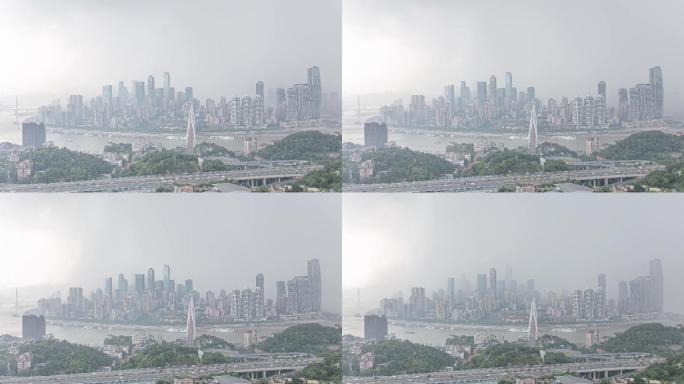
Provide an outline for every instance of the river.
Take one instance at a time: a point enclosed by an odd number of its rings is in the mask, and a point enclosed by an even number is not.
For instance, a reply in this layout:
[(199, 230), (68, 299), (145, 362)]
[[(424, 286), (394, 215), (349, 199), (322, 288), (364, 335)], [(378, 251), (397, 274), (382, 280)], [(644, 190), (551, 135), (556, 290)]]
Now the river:
[[(70, 342), (97, 347), (101, 347), (106, 337), (111, 334), (132, 336), (138, 333), (143, 333), (162, 340), (171, 341), (185, 338), (185, 327), (181, 325), (165, 326), (145, 325), (80, 323), (48, 320), (46, 326), (46, 332), (58, 339), (66, 340)], [(260, 336), (270, 336), (298, 323), (311, 321), (285, 321), (277, 322), (246, 324), (197, 325), (197, 334), (210, 334), (221, 338), (231, 343), (242, 345), (244, 331), (250, 329), (256, 329)], [(16, 337), (21, 337), (21, 317), (16, 316), (17, 310), (12, 296), (5, 292), (0, 303), (0, 335), (8, 334)], [(25, 298), (20, 299), (18, 312), (22, 313), (35, 307), (35, 298)], [(329, 326), (334, 326), (340, 323), (330, 320), (316, 320), (316, 322)]]
[[(443, 154), (450, 143), (492, 143), (512, 149), (522, 146), (527, 146), (527, 137), (526, 132), (496, 133), (432, 131), (398, 127), (388, 127), (388, 141), (393, 142), (400, 147), (407, 147), (415, 150), (437, 154)], [(552, 142), (566, 147), (581, 154), (585, 151), (586, 139), (597, 137), (602, 144), (611, 144), (638, 131), (630, 130), (619, 130), (586, 132), (580, 131), (569, 131), (561, 133), (556, 132), (550, 133), (540, 132), (538, 142)], [(379, 107), (369, 106), (362, 107), (359, 120), (355, 106), (346, 105), (343, 111), (343, 137), (345, 142), (351, 142), (357, 144), (363, 144), (363, 126), (358, 120), (362, 121), (378, 116)], [(666, 127), (657, 129), (670, 133), (679, 133), (678, 129)]]
[[(473, 336), (479, 333), (485, 333), (495, 337), (500, 340), (514, 341), (527, 337), (527, 328), (522, 325), (512, 325), (508, 326), (492, 325), (458, 324), (448, 324), (422, 323), (390, 320), (388, 326), (388, 333), (399, 339), (403, 339), (418, 343), (439, 347), (443, 346), (447, 338), (452, 335), (462, 335)], [(609, 324), (597, 324), (587, 325), (583, 324), (561, 325), (542, 325), (538, 327), (540, 335), (549, 334), (563, 338), (574, 343), (584, 345), (586, 332), (591, 329), (598, 330), (601, 336), (612, 336), (629, 328), (637, 323), (611, 323)], [(343, 318), (343, 333), (363, 337), (363, 317), (347, 316)], [(663, 321), (667, 325), (677, 325)]]
[[(185, 146), (185, 136), (183, 132), (163, 133), (117, 132), (108, 132), (92, 130), (56, 128), (48, 127), (46, 131), (46, 140), (58, 147), (65, 147), (72, 150), (101, 155), (107, 142), (130, 143), (140, 140), (160, 145), (168, 149)], [(266, 132), (249, 132), (251, 133), (226, 131), (216, 132), (197, 132), (198, 140), (215, 143), (235, 152), (242, 153), (244, 146), (244, 139), (248, 137), (256, 137), (258, 143), (270, 143), (297, 131), (293, 129), (282, 129)], [(15, 116), (11, 110), (0, 111), (0, 142), (6, 142), (21, 144), (21, 125), (14, 124)], [(338, 130), (322, 127), (309, 128), (316, 129), (328, 133), (340, 132)]]

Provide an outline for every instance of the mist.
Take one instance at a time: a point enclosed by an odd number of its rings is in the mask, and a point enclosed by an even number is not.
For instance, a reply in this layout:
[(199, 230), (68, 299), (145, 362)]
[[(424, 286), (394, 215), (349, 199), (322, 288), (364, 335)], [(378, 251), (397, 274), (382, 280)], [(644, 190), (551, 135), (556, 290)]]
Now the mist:
[(376, 1), (348, 0), (343, 5), (343, 33), (344, 91), (347, 102), (360, 94), (368, 102), (389, 103), (399, 96), (405, 99), (411, 94), (442, 95), (444, 85), (467, 81), (473, 95), (476, 80), (488, 81), (493, 73), (497, 78), (498, 87), (503, 87), (505, 72), (513, 72), (513, 85), (520, 91), (534, 85), (539, 99), (596, 95), (598, 81), (607, 81), (607, 105), (617, 105), (617, 90), (649, 81), (649, 67), (662, 66), (665, 92), (665, 114), (682, 116), (684, 77), (684, 55), (678, 47), (684, 39), (680, 16), (684, 11), (684, 2), (661, 0), (650, 1), (626, 0), (555, 2), (540, 0), (507, 1), (503, 0), (468, 1), (414, 0), (382, 0)]
[(155, 77), (157, 87), (161, 87), (163, 72), (170, 72), (172, 86), (178, 91), (193, 85), (195, 96), (199, 99), (253, 95), (257, 80), (264, 81), (266, 88), (286, 87), (306, 81), (306, 69), (315, 65), (320, 66), (323, 92), (341, 91), (341, 0), (296, 0), (284, 2), (277, 0), (238, 1), (204, 0), (191, 2), (154, 0), (141, 2), (132, 0), (105, 2), (82, 0), (59, 2), (39, 0), (8, 0), (0, 3), (0, 46), (3, 50), (0, 65), (0, 96), (29, 95), (43, 94), (61, 96), (72, 94), (99, 95), (104, 84), (115, 84), (121, 79), (128, 88), (132, 80), (146, 81), (148, 74)]
[(343, 288), (345, 306), (356, 305), (358, 288), (362, 308), (377, 308), (379, 299), (402, 293), (405, 299), (409, 296), (411, 287), (422, 286), (429, 292), (446, 289), (448, 277), (455, 277), (458, 289), (463, 276), (475, 287), (477, 273), (487, 273), (493, 266), (501, 280), (505, 278), (506, 266), (511, 265), (513, 278), (524, 284), (527, 279), (535, 279), (537, 291), (571, 292), (576, 289), (596, 288), (598, 273), (606, 273), (608, 298), (617, 298), (617, 282), (649, 274), (649, 259), (660, 258), (663, 264), (665, 288), (665, 307), (667, 311), (684, 312), (684, 299), (679, 294), (684, 288), (679, 271), (684, 270), (684, 259), (681, 255), (684, 243), (681, 233), (681, 213), (684, 208), (684, 198), (673, 195), (643, 196), (619, 195), (589, 195), (539, 196), (475, 194), (397, 194), (393, 195), (344, 195), (343, 200)]
[(57, 287), (80, 286), (88, 293), (104, 286), (105, 277), (116, 278), (122, 272), (130, 283), (133, 273), (146, 273), (148, 267), (153, 267), (158, 280), (162, 277), (162, 266), (169, 263), (172, 277), (178, 284), (192, 278), (195, 289), (203, 294), (208, 290), (255, 288), (255, 274), (263, 272), (265, 279), (265, 297), (275, 298), (275, 280), (286, 280), (307, 274), (306, 260), (319, 258), (321, 268), (324, 310), (338, 313), (341, 305), (341, 216), (340, 197), (335, 195), (201, 196), (194, 197), (150, 195), (54, 195), (8, 196), (0, 201), (0, 245), (0, 288), (20, 287), (20, 292), (31, 292), (27, 287), (44, 286)]

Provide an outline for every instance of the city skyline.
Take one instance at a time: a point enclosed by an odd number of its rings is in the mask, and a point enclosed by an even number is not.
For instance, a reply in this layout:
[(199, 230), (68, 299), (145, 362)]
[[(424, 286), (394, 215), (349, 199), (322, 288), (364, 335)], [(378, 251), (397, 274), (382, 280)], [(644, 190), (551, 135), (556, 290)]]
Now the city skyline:
[[(536, 276), (517, 278), (509, 264), (503, 271), (494, 267), (475, 276), (448, 277), (446, 283), (438, 289), (431, 291), (422, 286), (409, 287), (410, 295), (396, 294), (391, 297), (383, 297), (378, 302), (378, 313), (394, 318), (417, 320), (476, 321), (496, 321), (516, 319), (520, 322), (529, 309), (530, 329), (536, 329), (538, 305), (542, 308), (543, 318), (557, 323), (572, 322), (610, 321), (619, 318), (645, 319), (668, 311), (663, 307), (664, 297), (663, 265), (661, 259), (653, 259), (641, 264), (642, 272), (628, 280), (610, 281), (606, 273), (598, 272), (593, 286), (578, 286), (569, 291), (558, 291), (537, 287)], [(617, 292), (617, 296), (610, 296), (608, 287), (612, 285), (612, 292)]]
[(208, 322), (263, 321), (306, 317), (323, 312), (322, 293), (323, 280), (320, 270), (320, 261), (316, 258), (306, 261), (306, 273), (270, 283), (276, 286), (276, 297), (266, 296), (265, 276), (261, 273), (256, 273), (253, 285), (238, 287), (228, 285), (217, 290), (202, 291), (196, 288), (194, 279), (172, 270), (170, 264), (163, 264), (160, 274), (153, 266), (144, 271), (124, 272), (114, 271), (103, 279), (105, 283), (90, 293), (77, 282), (72, 282), (66, 293), (58, 291), (37, 300), (37, 306), (29, 311), (51, 318), (78, 320), (82, 319), (126, 322), (149, 321), (157, 316), (178, 316), (187, 310), (188, 329), (194, 330), (196, 321), (195, 309), (201, 310), (198, 318)]
[(144, 79), (151, 73), (172, 72), (177, 84), (193, 84), (197, 93), (216, 98), (228, 90), (240, 95), (252, 92), (255, 80), (263, 80), (267, 87), (275, 88), (302, 81), (300, 71), (315, 62), (327, 73), (325, 89), (340, 92), (341, 85), (341, 2), (336, 0), (323, 1), (297, 0), (294, 4), (268, 0), (245, 3), (207, 0), (197, 4), (155, 1), (142, 3), (128, 1), (112, 4), (95, 4), (81, 0), (60, 6), (34, 1), (5, 1), (0, 7), (0, 40), (5, 42), (7, 60), (0, 64), (0, 95), (73, 94), (95, 95), (102, 85), (103, 79), (123, 80)]
[[(665, 93), (665, 114), (681, 113), (680, 106), (684, 101), (684, 77), (674, 69), (684, 67), (684, 56), (670, 50), (684, 34), (675, 16), (682, 11), (682, 4), (662, 1), (651, 3), (610, 1), (597, 5), (586, 1), (556, 5), (537, 0), (527, 0), (523, 3), (492, 1), (478, 3), (404, 0), (395, 2), (381, 1), (369, 4), (353, 0), (345, 3), (343, 11), (344, 94), (347, 104), (358, 95), (366, 96), (366, 103), (389, 103), (399, 97), (428, 92), (430, 96), (440, 96), (443, 85), (466, 81), (471, 86), (493, 74), (501, 77), (501, 84), (505, 71), (514, 73), (518, 87), (535, 86), (541, 98), (584, 96), (595, 93), (596, 83), (606, 81), (609, 104), (621, 86), (644, 82), (641, 68), (649, 68), (658, 65), (671, 69), (666, 79), (671, 88)], [(593, 28), (577, 28), (578, 25), (591, 25)], [(502, 16), (493, 21), (493, 14)]]
[[(358, 288), (362, 309), (376, 308), (379, 298), (396, 296), (400, 291), (405, 299), (410, 296), (410, 287), (423, 287), (432, 292), (447, 288), (448, 277), (454, 277), (458, 283), (463, 275), (470, 280), (471, 287), (475, 286), (474, 277), (494, 268), (503, 276), (509, 265), (515, 280), (535, 279), (538, 291), (572, 292), (577, 289), (595, 288), (597, 276), (604, 272), (608, 280), (607, 289), (608, 297), (618, 299), (618, 281), (628, 281), (648, 273), (648, 260), (660, 258), (664, 266), (665, 311), (684, 312), (684, 302), (673, 293), (683, 288), (675, 272), (684, 265), (677, 256), (682, 244), (675, 232), (677, 217), (668, 211), (678, 201), (671, 199), (642, 199), (637, 206), (629, 195), (608, 199), (574, 196), (560, 200), (551, 196), (536, 199), (525, 196), (504, 196), (493, 199), (489, 196), (468, 195), (458, 199), (447, 196), (384, 196), (382, 204), (373, 197), (345, 196), (343, 219), (343, 291), (345, 308), (355, 309)], [(651, 222), (660, 222), (656, 231)]]
[[(172, 264), (176, 275), (193, 279), (195, 289), (202, 292), (253, 286), (256, 273), (262, 273), (267, 283), (264, 290), (267, 297), (276, 297), (275, 281), (308, 274), (306, 260), (320, 259), (324, 311), (340, 312), (341, 250), (331, 244), (340, 244), (340, 199), (336, 196), (293, 196), (289, 198), (245, 199), (237, 195), (229, 199), (211, 196), (194, 199), (141, 195), (124, 197), (73, 195), (54, 198), (36, 196), (31, 199), (9, 199), (1, 203), (0, 236), (8, 255), (16, 256), (4, 258), (1, 279), (3, 288), (19, 287), (20, 295), (31, 286), (47, 286), (47, 296), (57, 288), (65, 289), (77, 283), (88, 292), (104, 286), (104, 276), (112, 276), (112, 271), (137, 271), (142, 274), (152, 265), (161, 277), (161, 265)], [(298, 226), (292, 226), (291, 221), (296, 218)], [(45, 268), (36, 269), (35, 264)]]

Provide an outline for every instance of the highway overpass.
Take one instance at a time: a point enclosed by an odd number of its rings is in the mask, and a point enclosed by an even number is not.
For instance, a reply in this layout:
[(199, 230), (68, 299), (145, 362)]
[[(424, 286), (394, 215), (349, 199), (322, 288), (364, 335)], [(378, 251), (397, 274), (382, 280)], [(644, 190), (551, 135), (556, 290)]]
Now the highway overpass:
[(457, 192), (496, 191), (502, 187), (514, 187), (518, 185), (534, 185), (553, 184), (565, 182), (579, 182), (606, 185), (611, 183), (643, 177), (653, 171), (665, 168), (659, 165), (650, 164), (642, 166), (617, 166), (600, 169), (576, 170), (557, 172), (542, 172), (512, 175), (497, 175), (455, 178), (410, 182), (367, 184), (343, 184), (343, 192)]
[(309, 357), (299, 359), (269, 360), (232, 363), (176, 367), (115, 370), (107, 372), (99, 372), (80, 374), (26, 377), (0, 377), (0, 384), (40, 384), (44, 383), (69, 384), (82, 384), (149, 383), (153, 384), (159, 379), (171, 379), (175, 377), (195, 377), (210, 375), (219, 375), (227, 372), (234, 373), (247, 378), (259, 378), (287, 373), (300, 370), (310, 364), (323, 361), (319, 358)]
[(122, 177), (69, 182), (26, 184), (0, 184), (0, 192), (128, 192), (132, 191), (147, 192), (154, 192), (161, 186), (178, 184), (183, 185), (221, 182), (225, 180), (232, 180), (239, 183), (254, 186), (289, 179), (302, 177), (308, 172), (324, 168), (319, 165), (294, 165), (290, 166), (278, 166), (227, 171), (139, 176)]
[(471, 384), (482, 383), (496, 383), (503, 378), (530, 377), (541, 377), (569, 372), (579, 374), (586, 377), (597, 378), (608, 377), (641, 370), (654, 363), (662, 360), (653, 358), (649, 359), (627, 359), (593, 362), (580, 362), (576, 363), (518, 367), (460, 370), (433, 373), (390, 376), (360, 377), (343, 377), (344, 384), (450, 384), (467, 383)]

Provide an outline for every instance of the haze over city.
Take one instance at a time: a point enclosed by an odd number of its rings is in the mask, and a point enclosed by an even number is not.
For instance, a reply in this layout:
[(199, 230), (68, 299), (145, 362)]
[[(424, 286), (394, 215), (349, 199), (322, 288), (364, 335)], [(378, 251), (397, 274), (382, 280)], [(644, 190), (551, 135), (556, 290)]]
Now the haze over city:
[(569, 3), (550, 3), (539, 0), (526, 0), (522, 2), (490, 1), (472, 3), (463, 1), (375, 1), (370, 3), (357, 0), (345, 1), (343, 12), (343, 51), (344, 91), (347, 102), (361, 94), (363, 103), (388, 103), (399, 97), (406, 99), (409, 94), (442, 95), (444, 85), (466, 81), (471, 88), (477, 80), (487, 80), (493, 73), (503, 84), (504, 72), (512, 72), (514, 86), (520, 88), (534, 85), (540, 98), (585, 96), (596, 92), (596, 84), (603, 79), (607, 84), (607, 105), (617, 105), (617, 89), (648, 81), (648, 68), (658, 65), (662, 67), (665, 85), (665, 114), (679, 116), (684, 99), (684, 77), (681, 73), (684, 63), (684, 55), (675, 48), (684, 37), (679, 18), (684, 9), (681, 3), (661, 0), (650, 2), (612, 0), (598, 4), (585, 0)]
[(306, 80), (306, 68), (315, 65), (320, 67), (326, 81), (323, 86), (326, 91), (339, 92), (341, 84), (341, 2), (337, 0), (318, 1), (300, 0), (285, 3), (273, 0), (262, 0), (246, 2), (209, 0), (191, 3), (162, 1), (101, 3), (78, 1), (58, 4), (40, 1), (11, 1), (0, 3), (0, 42), (3, 47), (3, 59), (0, 65), (0, 97), (13, 98), (18, 93), (24, 101), (35, 99), (36, 94), (44, 95), (42, 102), (49, 96), (63, 97), (70, 94), (99, 95), (103, 84), (114, 84), (118, 81), (145, 80), (149, 74), (160, 80), (163, 72), (169, 72), (177, 87), (191, 85), (201, 97), (235, 96), (253, 92), (256, 80), (264, 81), (267, 88), (283, 87)]
[(468, 280), (471, 288), (475, 287), (477, 274), (485, 274), (494, 267), (503, 278), (508, 264), (516, 280), (534, 279), (539, 292), (554, 290), (558, 293), (594, 287), (599, 273), (606, 273), (608, 298), (617, 298), (618, 282), (649, 274), (649, 260), (659, 258), (663, 263), (665, 311), (684, 312), (684, 301), (677, 295), (684, 287), (677, 273), (684, 265), (679, 253), (684, 242), (678, 232), (678, 199), (666, 197), (639, 199), (638, 205), (631, 196), (613, 196), (609, 199), (587, 196), (544, 197), (464, 195), (455, 200), (454, 195), (391, 195), (373, 196), (345, 195), (343, 205), (343, 271), (344, 303), (347, 308), (355, 307), (359, 287), (362, 310), (378, 307), (378, 299), (401, 293), (405, 299), (409, 297), (411, 287), (420, 286), (431, 292), (447, 288), (447, 277), (455, 277), (458, 289), (463, 276)]
[(116, 277), (120, 272), (130, 279), (134, 273), (143, 273), (152, 266), (161, 277), (163, 264), (170, 264), (172, 277), (179, 281), (192, 278), (198, 292), (226, 290), (253, 286), (256, 274), (264, 273), (266, 297), (275, 297), (275, 282), (307, 274), (307, 259), (320, 259), (324, 311), (339, 312), (341, 275), (340, 242), (340, 197), (322, 195), (282, 200), (276, 196), (265, 199), (242, 199), (237, 196), (231, 199), (205, 196), (201, 199), (180, 199), (169, 196), (130, 196), (124, 198), (113, 196), (62, 196), (58, 198), (7, 199), (1, 202), (0, 241), (4, 246), (2, 270), (0, 274), (3, 288), (21, 287), (20, 292), (26, 291), (26, 287), (45, 286), (57, 287), (80, 286), (86, 291), (103, 288), (105, 277)]

